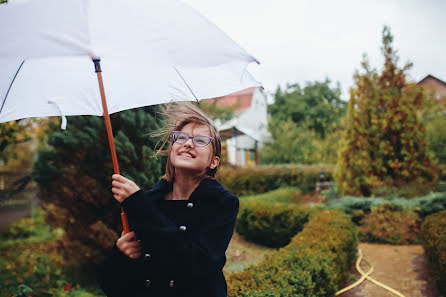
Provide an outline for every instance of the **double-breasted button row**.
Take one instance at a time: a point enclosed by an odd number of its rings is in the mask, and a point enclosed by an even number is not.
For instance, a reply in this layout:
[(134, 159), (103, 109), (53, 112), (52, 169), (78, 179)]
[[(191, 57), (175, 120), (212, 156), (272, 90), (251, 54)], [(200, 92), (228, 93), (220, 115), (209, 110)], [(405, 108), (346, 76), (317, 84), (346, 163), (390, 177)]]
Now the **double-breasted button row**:
[[(145, 279), (145, 285), (146, 287), (150, 287), (151, 285), (151, 280), (147, 279), (146, 281)], [(170, 280), (169, 285), (170, 288), (173, 288), (175, 286), (175, 282), (174, 280)]]

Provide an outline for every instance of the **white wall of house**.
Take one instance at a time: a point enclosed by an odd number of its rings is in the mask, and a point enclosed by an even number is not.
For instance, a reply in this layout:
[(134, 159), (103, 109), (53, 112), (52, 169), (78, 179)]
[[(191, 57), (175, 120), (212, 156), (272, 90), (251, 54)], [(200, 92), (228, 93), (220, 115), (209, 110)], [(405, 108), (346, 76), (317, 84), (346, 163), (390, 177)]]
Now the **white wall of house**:
[(251, 106), (240, 114), (232, 119), (228, 122), (221, 124), (217, 123), (217, 128), (220, 130), (228, 129), (234, 127), (245, 134), (227, 139), (226, 141), (228, 156), (228, 161), (232, 164), (244, 166), (250, 161), (246, 160), (247, 151), (252, 151), (255, 149), (261, 149), (263, 143), (269, 139), (269, 134), (267, 130), (268, 121), (267, 110), (267, 100), (265, 95), (259, 88), (254, 90)]

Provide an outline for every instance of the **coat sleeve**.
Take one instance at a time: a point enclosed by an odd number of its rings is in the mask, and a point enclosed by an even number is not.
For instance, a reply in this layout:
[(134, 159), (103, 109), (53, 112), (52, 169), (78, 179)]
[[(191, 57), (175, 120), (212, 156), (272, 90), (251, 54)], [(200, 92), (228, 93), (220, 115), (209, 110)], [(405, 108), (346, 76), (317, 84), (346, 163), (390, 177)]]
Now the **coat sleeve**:
[[(151, 240), (154, 244), (157, 244), (157, 248), (163, 250), (177, 260), (176, 268), (179, 272), (183, 272), (194, 277), (204, 277), (211, 273), (221, 271), (225, 263), (225, 252), (233, 234), (236, 219), (239, 206), (239, 202), (238, 198), (228, 192), (224, 192), (211, 203), (207, 203), (205, 207), (201, 207), (196, 216), (204, 218), (199, 224), (192, 224), (192, 226), (185, 226), (187, 231), (182, 231), (179, 227), (173, 224), (158, 224), (145, 223), (140, 226), (140, 230), (152, 235)], [(136, 195), (131, 199), (127, 199), (123, 204), (124, 208), (129, 215), (137, 218), (141, 218), (147, 210), (144, 206), (143, 195)], [(214, 197), (209, 197), (209, 199), (214, 199)]]

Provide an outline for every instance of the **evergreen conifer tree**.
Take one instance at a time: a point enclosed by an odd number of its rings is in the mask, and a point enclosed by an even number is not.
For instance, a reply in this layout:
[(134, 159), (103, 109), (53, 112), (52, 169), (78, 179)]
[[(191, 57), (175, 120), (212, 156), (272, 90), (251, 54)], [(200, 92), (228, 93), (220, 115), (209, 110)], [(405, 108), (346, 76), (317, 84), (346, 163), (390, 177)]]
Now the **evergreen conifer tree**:
[(428, 152), (425, 137), (426, 130), (420, 119), (420, 111), (424, 108), (425, 98), (421, 88), (414, 83), (406, 82), (406, 71), (413, 65), (409, 63), (402, 68), (397, 67), (398, 57), (392, 46), (393, 37), (388, 27), (384, 27), (382, 39), (383, 43), (382, 52), (385, 59), (384, 68), (379, 75), (375, 69), (371, 69), (366, 59), (362, 63), (365, 73), (361, 74), (357, 72), (354, 76), (356, 86), (350, 90), (350, 96), (345, 124), (345, 130), (338, 156), (338, 161), (335, 176), (339, 190), (344, 194), (367, 196), (377, 194), (384, 189), (406, 188), (422, 190), (426, 190), (437, 182), (436, 166), (431, 156)]
[[(99, 252), (104, 249), (109, 249), (122, 229), (120, 217), (120, 208), (115, 200), (111, 191), (111, 176), (114, 172), (103, 117), (86, 116), (77, 116), (68, 118), (68, 130), (50, 129), (47, 148), (39, 151), (33, 167), (32, 177), (39, 185), (39, 198), (43, 207), (47, 210), (47, 220), (55, 226), (62, 227), (66, 232), (67, 242), (83, 247), (85, 252), (81, 257), (95, 258), (95, 251)], [(164, 160), (153, 158), (153, 149), (158, 139), (149, 137), (149, 133), (157, 129), (159, 125), (156, 119), (154, 106), (125, 111), (111, 115), (114, 138), (121, 174), (132, 180), (143, 189), (147, 189), (153, 186), (158, 180), (162, 173), (162, 167)], [(81, 248), (76, 252), (82, 252)]]

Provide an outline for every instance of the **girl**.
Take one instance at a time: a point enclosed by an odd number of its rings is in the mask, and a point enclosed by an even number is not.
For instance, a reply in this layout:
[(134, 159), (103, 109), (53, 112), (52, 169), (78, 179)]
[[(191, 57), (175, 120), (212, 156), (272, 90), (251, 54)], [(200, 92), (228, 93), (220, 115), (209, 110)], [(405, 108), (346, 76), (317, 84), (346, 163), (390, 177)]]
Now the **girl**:
[[(226, 261), (225, 252), (232, 236), (239, 205), (239, 200), (214, 179), (220, 162), (221, 147), (220, 136), (213, 122), (195, 106), (189, 103), (171, 103), (163, 110), (166, 127), (158, 154), (168, 154), (165, 174), (152, 190), (142, 191), (135, 183), (120, 175), (112, 175), (112, 190), (114, 197), (123, 207), (128, 216), (133, 231), (121, 236), (100, 266), (99, 273), (99, 281), (105, 293), (109, 296), (148, 296), (153, 297), (180, 296), (227, 297), (227, 288), (222, 269)], [(163, 152), (164, 146), (168, 146), (167, 150)]]

